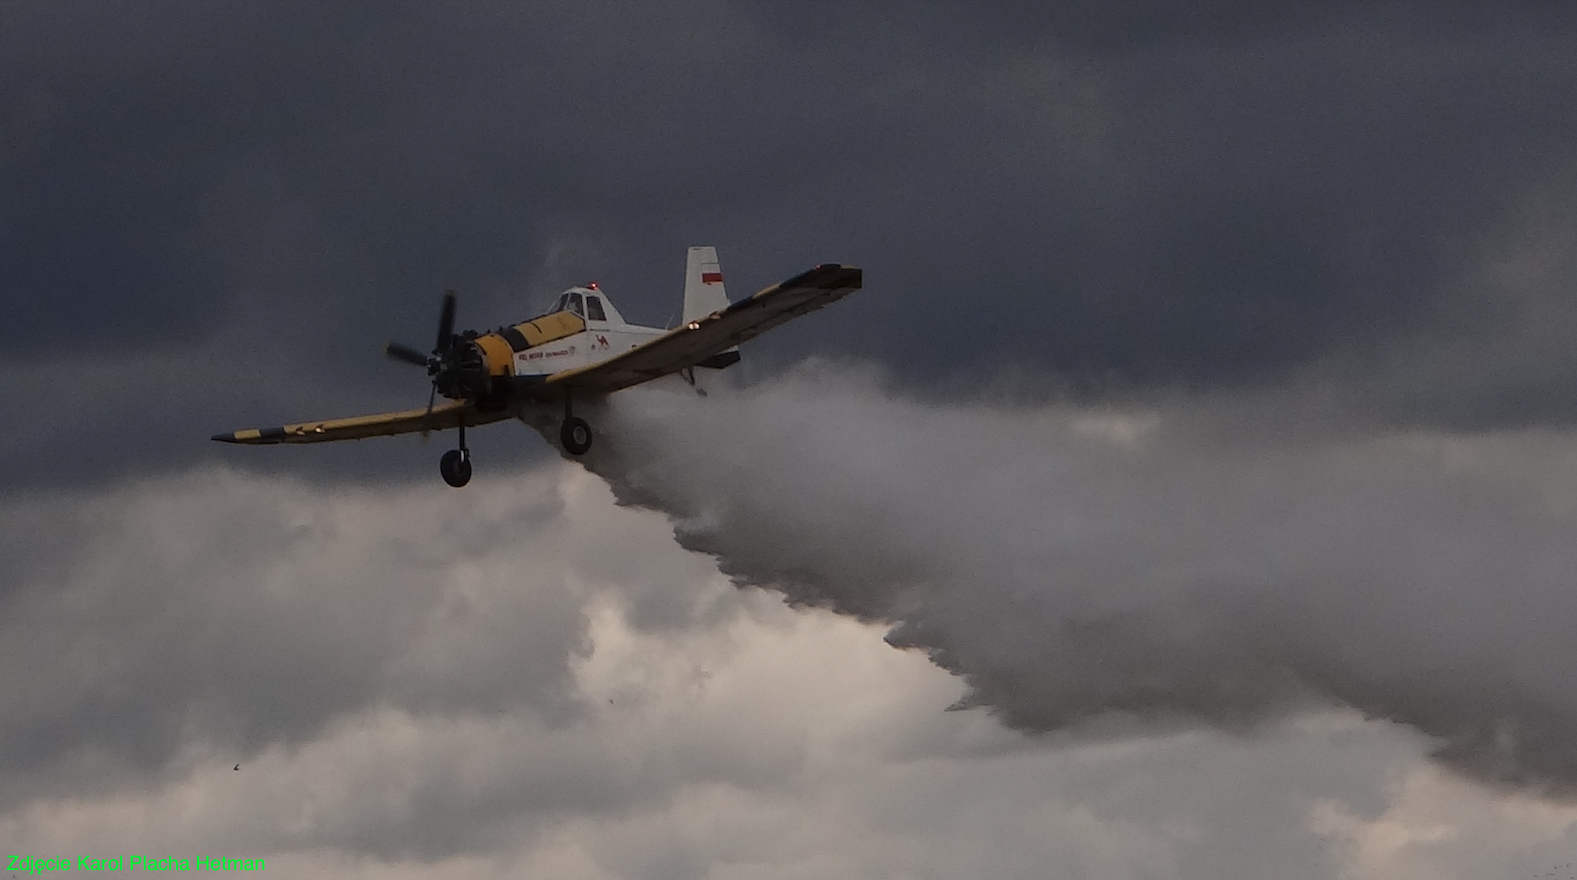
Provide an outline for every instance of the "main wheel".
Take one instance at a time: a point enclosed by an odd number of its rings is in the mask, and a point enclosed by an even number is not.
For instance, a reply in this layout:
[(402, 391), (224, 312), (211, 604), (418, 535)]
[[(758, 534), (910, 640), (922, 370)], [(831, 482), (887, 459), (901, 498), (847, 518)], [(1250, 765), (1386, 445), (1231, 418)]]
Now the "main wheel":
[(561, 441), (565, 450), (572, 455), (581, 455), (588, 451), (592, 444), (592, 434), (589, 424), (583, 419), (571, 415), (563, 423), (561, 427)]
[(440, 459), (440, 471), (443, 478), (448, 485), (457, 488), (465, 486), (470, 480), (472, 473), (472, 467), (467, 450), (454, 449), (447, 452)]

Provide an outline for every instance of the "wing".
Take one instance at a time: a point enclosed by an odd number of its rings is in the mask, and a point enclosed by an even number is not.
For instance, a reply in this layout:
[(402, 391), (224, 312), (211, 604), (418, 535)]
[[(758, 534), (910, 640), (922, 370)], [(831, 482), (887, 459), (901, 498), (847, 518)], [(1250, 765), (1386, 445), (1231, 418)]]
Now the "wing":
[(606, 361), (585, 367), (566, 370), (548, 376), (538, 388), (564, 387), (603, 393), (621, 389), (696, 365), (789, 320), (831, 303), (861, 288), (862, 270), (835, 264), (824, 264), (752, 295)]
[(425, 408), (405, 411), (301, 423), (261, 429), (247, 429), (213, 435), (215, 441), (246, 444), (313, 443), (382, 436), (457, 427), (463, 417), (466, 426), (492, 423), (510, 417), (506, 411), (480, 411), (472, 404), (461, 401), (446, 401), (429, 411)]

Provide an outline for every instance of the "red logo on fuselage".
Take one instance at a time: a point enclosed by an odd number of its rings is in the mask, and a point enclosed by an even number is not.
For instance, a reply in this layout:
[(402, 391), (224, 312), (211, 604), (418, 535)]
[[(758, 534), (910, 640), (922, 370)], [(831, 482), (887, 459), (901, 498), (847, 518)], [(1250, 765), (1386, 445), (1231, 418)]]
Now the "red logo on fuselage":
[(703, 284), (719, 284), (723, 282), (723, 275), (719, 272), (703, 272), (701, 278)]

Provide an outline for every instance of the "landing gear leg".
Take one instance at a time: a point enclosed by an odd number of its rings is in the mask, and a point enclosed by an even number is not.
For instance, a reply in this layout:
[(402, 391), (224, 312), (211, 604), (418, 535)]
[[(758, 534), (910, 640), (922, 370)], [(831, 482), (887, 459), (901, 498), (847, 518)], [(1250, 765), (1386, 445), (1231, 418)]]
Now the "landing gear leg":
[(472, 473), (472, 467), (465, 441), (465, 427), (462, 420), (459, 424), (459, 448), (448, 451), (440, 459), (440, 472), (446, 483), (452, 487), (459, 488), (465, 486), (470, 480)]
[(572, 455), (579, 456), (588, 451), (592, 444), (592, 433), (589, 425), (585, 420), (573, 415), (571, 393), (566, 387), (564, 400), (565, 404), (565, 412), (560, 434), (561, 442), (566, 452)]
[(694, 365), (680, 369), (679, 374), (696, 392), (699, 396), (704, 397), (708, 396), (706, 390), (698, 386), (695, 378)]

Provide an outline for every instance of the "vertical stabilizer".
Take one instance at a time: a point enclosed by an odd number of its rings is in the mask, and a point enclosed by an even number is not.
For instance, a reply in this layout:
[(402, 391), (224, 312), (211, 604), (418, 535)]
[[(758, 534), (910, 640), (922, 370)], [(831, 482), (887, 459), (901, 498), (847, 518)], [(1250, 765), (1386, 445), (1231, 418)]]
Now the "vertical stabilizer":
[(683, 324), (729, 306), (729, 301), (725, 291), (723, 278), (714, 246), (690, 247), (688, 251), (683, 312)]

